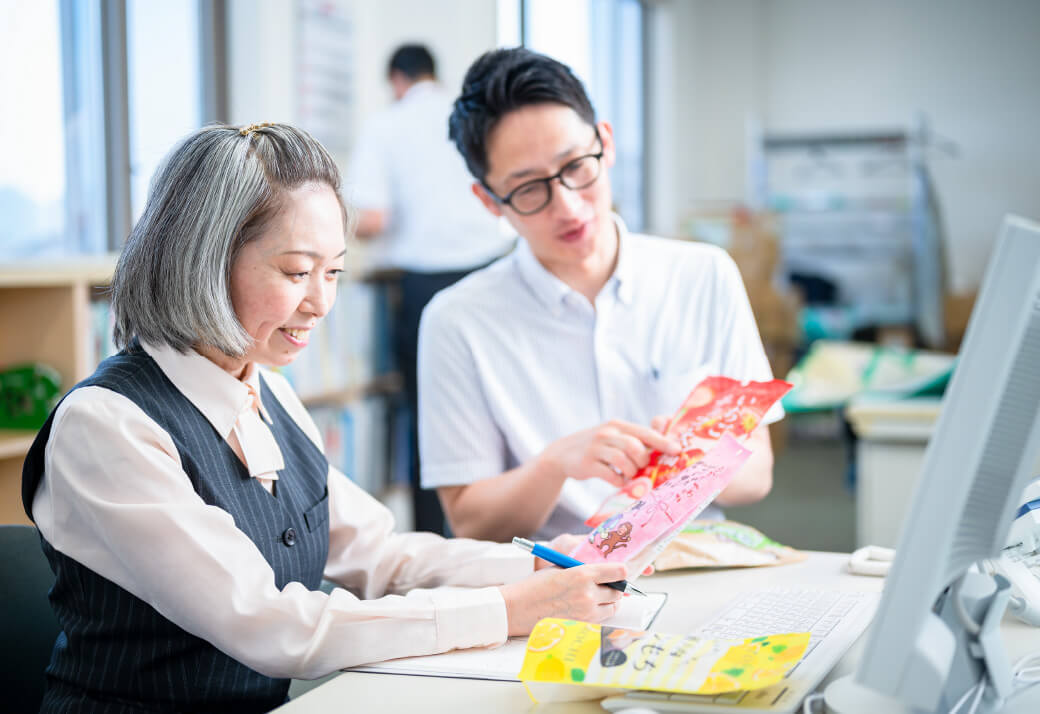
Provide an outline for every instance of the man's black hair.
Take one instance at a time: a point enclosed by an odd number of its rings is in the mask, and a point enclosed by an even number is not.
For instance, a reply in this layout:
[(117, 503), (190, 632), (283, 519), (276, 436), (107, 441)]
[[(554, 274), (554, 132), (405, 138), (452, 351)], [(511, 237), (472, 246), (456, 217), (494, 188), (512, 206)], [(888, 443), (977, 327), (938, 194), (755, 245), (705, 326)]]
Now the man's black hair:
[(400, 72), (410, 79), (415, 80), (425, 76), (435, 76), (435, 60), (426, 46), (419, 44), (406, 44), (397, 48), (391, 57), (388, 67), (388, 74), (395, 72)]
[(486, 140), (498, 121), (509, 112), (529, 105), (553, 103), (569, 107), (590, 125), (595, 125), (595, 112), (582, 84), (569, 67), (553, 59), (522, 47), (489, 51), (478, 58), (467, 71), (460, 95), (455, 101), (449, 121), (449, 137), (456, 145), (474, 178), (483, 182), (488, 169)]

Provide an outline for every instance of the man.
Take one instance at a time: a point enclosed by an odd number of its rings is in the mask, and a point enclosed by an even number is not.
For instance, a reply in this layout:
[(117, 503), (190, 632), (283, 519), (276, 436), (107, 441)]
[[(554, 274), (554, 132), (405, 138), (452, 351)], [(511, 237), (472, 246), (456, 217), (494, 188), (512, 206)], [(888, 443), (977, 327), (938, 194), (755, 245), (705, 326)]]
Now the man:
[[(437, 487), (454, 534), (492, 539), (586, 531), (582, 521), (645, 463), (652, 448), (676, 454), (679, 445), (646, 424), (663, 425), (660, 415), (672, 413), (703, 375), (722, 374), (736, 378), (768, 380), (771, 376), (739, 273), (728, 255), (715, 247), (631, 234), (612, 212), (609, 169), (616, 161), (611, 124), (597, 120), (583, 86), (565, 65), (521, 48), (488, 52), (470, 67), (450, 121), (450, 133), (475, 180), (473, 191), (492, 215), (505, 217), (522, 239), (509, 255), (439, 294), (426, 309), (420, 333), (420, 436), (424, 486)], [(772, 458), (768, 430), (757, 429), (748, 444), (755, 454), (716, 502), (733, 506), (762, 499), (772, 487)], [(777, 407), (767, 422), (783, 415)]]
[[(500, 230), (496, 218), (487, 214), (468, 191), (470, 180), (462, 161), (445, 134), (453, 97), (436, 82), (434, 59), (425, 46), (405, 44), (392, 54), (388, 75), (396, 102), (373, 118), (362, 131), (351, 164), (346, 196), (360, 211), (357, 234), (360, 238), (387, 235), (385, 264), (401, 271), (401, 298), (395, 318), (394, 340), (397, 363), (404, 377), (405, 389), (413, 425), (417, 423), (416, 357), (419, 317), (428, 300), (439, 290), (506, 252), (511, 242)], [(415, 529), (443, 533), (444, 518), (436, 493), (420, 490), (417, 439), (413, 434), (411, 448)]]

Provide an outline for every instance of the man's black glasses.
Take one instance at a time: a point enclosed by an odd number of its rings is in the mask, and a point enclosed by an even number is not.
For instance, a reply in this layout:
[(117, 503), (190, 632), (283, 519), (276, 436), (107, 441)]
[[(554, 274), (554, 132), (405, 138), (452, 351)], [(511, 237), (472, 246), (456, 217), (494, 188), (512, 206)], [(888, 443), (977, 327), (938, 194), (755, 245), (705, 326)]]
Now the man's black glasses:
[(562, 185), (571, 190), (579, 190), (587, 187), (596, 181), (599, 175), (604, 152), (597, 128), (595, 139), (600, 143), (600, 152), (581, 156), (565, 164), (559, 172), (551, 176), (528, 181), (520, 185), (503, 197), (497, 196), (485, 182), (484, 187), (495, 200), (502, 204), (510, 206), (516, 213), (523, 215), (531, 215), (543, 209), (551, 202), (552, 196), (551, 182), (558, 179)]

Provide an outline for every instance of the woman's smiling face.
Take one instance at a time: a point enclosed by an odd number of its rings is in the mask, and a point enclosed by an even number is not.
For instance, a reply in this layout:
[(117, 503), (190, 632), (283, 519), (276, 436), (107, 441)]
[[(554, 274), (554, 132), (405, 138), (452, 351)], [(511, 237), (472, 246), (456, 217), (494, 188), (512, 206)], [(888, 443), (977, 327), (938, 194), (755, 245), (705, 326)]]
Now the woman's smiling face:
[(263, 229), (259, 236), (242, 247), (231, 268), (230, 284), (232, 304), (238, 319), (253, 340), (253, 344), (242, 359), (205, 354), (237, 377), (251, 361), (279, 367), (289, 364), (307, 344), (312, 329), (334, 304), (339, 273), (343, 270), (345, 247), (344, 221), (341, 205), (333, 189), (326, 184), (308, 184), (288, 192), (280, 209)]

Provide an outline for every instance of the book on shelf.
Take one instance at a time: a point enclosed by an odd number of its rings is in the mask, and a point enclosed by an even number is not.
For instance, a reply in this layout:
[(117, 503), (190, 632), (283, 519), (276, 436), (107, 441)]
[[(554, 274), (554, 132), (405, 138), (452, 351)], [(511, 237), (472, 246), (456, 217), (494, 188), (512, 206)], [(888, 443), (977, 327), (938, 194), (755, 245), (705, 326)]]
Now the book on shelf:
[(310, 412), (322, 436), (328, 461), (366, 491), (373, 494), (380, 494), (389, 483), (390, 462), (388, 457), (390, 452), (387, 407), (385, 398), (372, 397), (343, 406), (332, 406), (313, 408)]
[[(88, 363), (92, 368), (108, 357), (113, 355), (118, 351), (114, 342), (114, 313), (110, 301), (106, 299), (90, 300), (89, 306), (90, 324), (87, 334), (88, 343), (87, 347)], [(72, 388), (70, 383), (66, 388)]]
[(385, 287), (378, 284), (344, 282), (340, 285), (336, 304), (312, 332), (309, 346), (290, 365), (278, 369), (290, 382), (304, 401), (369, 383), (376, 376), (386, 371), (382, 368), (390, 363), (388, 355), (390, 344), (387, 299)]
[(390, 442), (389, 484), (407, 486), (413, 482), (412, 465), (412, 437), (415, 427), (405, 398), (387, 399), (387, 408), (390, 412), (389, 427), (391, 431)]

